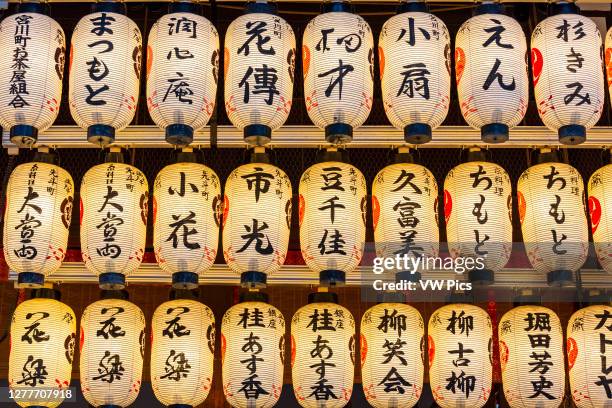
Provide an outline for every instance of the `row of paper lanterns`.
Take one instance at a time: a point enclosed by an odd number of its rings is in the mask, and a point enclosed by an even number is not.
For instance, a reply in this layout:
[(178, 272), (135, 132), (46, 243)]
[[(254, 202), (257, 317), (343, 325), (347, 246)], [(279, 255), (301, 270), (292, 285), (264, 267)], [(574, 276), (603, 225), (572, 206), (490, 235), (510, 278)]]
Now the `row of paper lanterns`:
[[(424, 321), (418, 310), (404, 303), (382, 303), (368, 309), (363, 315), (359, 337), (355, 336), (356, 324), (349, 310), (335, 302), (331, 293), (316, 293), (319, 297), (297, 311), (291, 321), (291, 356), (285, 356), (285, 319), (277, 308), (255, 297), (231, 307), (222, 318), (220, 345), (216, 345), (216, 324), (212, 310), (194, 299), (177, 299), (161, 304), (152, 317), (150, 378), (155, 395), (164, 405), (197, 406), (207, 398), (212, 385), (215, 347), (221, 347), (223, 393), (233, 407), (271, 407), (278, 401), (282, 390), (285, 357), (291, 359), (293, 389), (298, 403), (304, 407), (343, 407), (350, 401), (353, 388), (354, 365), (360, 362), (365, 398), (374, 407), (413, 407), (422, 395), (425, 366), (429, 368), (429, 381), (435, 402), (443, 408), (481, 408), (488, 400), (492, 391), (493, 325), (486, 311), (471, 304), (449, 304), (434, 311), (429, 321), (426, 339)], [(79, 347), (80, 353), (80, 385), (86, 400), (93, 406), (127, 407), (137, 399), (141, 385), (145, 343), (145, 318), (140, 308), (127, 300), (107, 298), (88, 305), (81, 318)], [(563, 330), (558, 316), (550, 309), (535, 304), (510, 309), (499, 321), (498, 333), (503, 391), (510, 408), (533, 406), (549, 408), (560, 407), (565, 395), (565, 360), (563, 354)], [(35, 298), (22, 303), (15, 311), (11, 327), (11, 346), (9, 362), (9, 386), (14, 390), (56, 387), (63, 390), (69, 386), (76, 345), (76, 317), (70, 307), (54, 299)], [(609, 372), (606, 360), (611, 354), (612, 309), (608, 304), (579, 309), (568, 321), (566, 348), (570, 390), (574, 403), (580, 408), (607, 408), (611, 402)], [(28, 401), (22, 400), (20, 406), (28, 406)], [(358, 346), (360, 361), (355, 362)]]
[[(147, 107), (154, 122), (166, 131), (166, 140), (182, 146), (191, 143), (194, 131), (204, 128), (214, 111), (219, 75), (225, 77), (225, 108), (231, 122), (243, 131), (246, 142), (261, 145), (269, 142), (273, 132), (286, 122), (291, 108), (297, 51), (292, 27), (264, 2), (248, 3), (247, 12), (231, 23), (225, 36), (224, 67), (220, 67), (219, 33), (207, 19), (194, 13), (194, 5), (177, 3), (151, 27), (146, 52)], [(137, 107), (143, 55), (142, 36), (136, 24), (122, 13), (121, 4), (104, 2), (95, 6), (96, 11), (82, 18), (74, 29), (70, 51), (69, 104), (72, 116), (93, 143), (105, 145), (113, 141), (115, 133), (132, 122)], [(305, 106), (314, 125), (325, 129), (327, 141), (344, 144), (352, 139), (353, 129), (362, 125), (372, 110), (375, 48), (370, 26), (343, 2), (331, 2), (305, 28), (302, 49)], [(417, 144), (431, 140), (431, 131), (443, 122), (450, 106), (451, 40), (444, 22), (428, 12), (424, 3), (406, 3), (381, 29), (378, 51), (384, 108), (393, 126), (404, 130), (406, 142)], [(482, 4), (458, 31), (455, 47), (455, 69), (460, 108), (467, 123), (481, 131), (484, 142), (504, 142), (508, 137), (508, 130), (522, 121), (528, 106), (528, 48), (524, 32), (517, 21), (504, 14), (500, 4)], [(579, 14), (576, 6), (562, 3), (555, 7), (555, 13), (538, 24), (531, 35), (531, 58), (536, 104), (543, 123), (559, 134), (561, 143), (576, 144), (585, 141), (587, 130), (596, 124), (604, 108), (604, 85), (602, 39), (594, 21)], [(11, 130), (12, 141), (22, 146), (34, 143), (38, 134), (51, 126), (59, 113), (66, 42), (62, 28), (36, 5), (24, 4), (18, 13), (3, 19), (0, 47), (13, 51), (0, 54), (0, 81), (8, 85), (1, 98), (0, 125)], [(606, 56), (612, 55), (612, 30), (607, 34)]]
[[(156, 177), (153, 190), (153, 247), (158, 264), (178, 288), (193, 288), (216, 260), (221, 227), (223, 255), (228, 267), (241, 276), (242, 286), (260, 287), (286, 262), (293, 204), (291, 182), (283, 170), (269, 163), (265, 153), (255, 153), (251, 162), (236, 168), (227, 178), (223, 198), (220, 179), (212, 169), (195, 161), (194, 153), (187, 150), (179, 154), (179, 162), (164, 167)], [(79, 216), (82, 258), (88, 270), (97, 275), (102, 288), (123, 287), (126, 277), (139, 269), (145, 250), (149, 189), (145, 175), (135, 167), (121, 162), (121, 153), (110, 152), (105, 163), (94, 166), (85, 173), (80, 190)], [(357, 168), (340, 160), (338, 152), (328, 151), (324, 160), (309, 167), (301, 176), (298, 198), (301, 254), (310, 269), (319, 274), (322, 285), (338, 285), (361, 263), (364, 251), (367, 190), (365, 178)], [(36, 287), (60, 267), (66, 253), (75, 186), (69, 173), (53, 163), (51, 153), (38, 153), (33, 162), (18, 165), (10, 176), (7, 188), (4, 233), (4, 255), (10, 269), (18, 273), (18, 283), (23, 287)], [(586, 260), (589, 245), (584, 186), (580, 173), (570, 165), (558, 161), (555, 154), (543, 148), (538, 163), (524, 171), (518, 181), (518, 211), (527, 255), (534, 269), (546, 275), (550, 284), (568, 282)], [(467, 161), (450, 170), (444, 182), (444, 213), (450, 257), (480, 258), (483, 264), (469, 272), (471, 281), (494, 281), (494, 273), (504, 268), (512, 253), (512, 185), (504, 168), (485, 159), (480, 149), (472, 148)], [(422, 165), (413, 163), (410, 153), (397, 153), (396, 162), (379, 171), (372, 186), (372, 208), (377, 257), (439, 257), (438, 186), (432, 173)], [(612, 274), (612, 207), (611, 196), (612, 165), (606, 165), (593, 174), (588, 183), (588, 207), (596, 253), (604, 270)], [(431, 268), (422, 263), (421, 270)]]

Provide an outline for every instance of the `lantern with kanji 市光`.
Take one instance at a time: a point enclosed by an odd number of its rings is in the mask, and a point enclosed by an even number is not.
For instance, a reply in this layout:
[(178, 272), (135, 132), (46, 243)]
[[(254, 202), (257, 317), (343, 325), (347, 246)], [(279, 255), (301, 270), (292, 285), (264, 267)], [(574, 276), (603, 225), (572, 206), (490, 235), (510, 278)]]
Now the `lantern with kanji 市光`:
[[(23, 302), (14, 311), (11, 323), (10, 340), (10, 352), (8, 366), (8, 386), (15, 396), (14, 401), (22, 407), (57, 407), (65, 399), (75, 398), (70, 387), (72, 367), (76, 343), (76, 317), (71, 308), (55, 299), (43, 298), (34, 298)], [(44, 393), (53, 389), (54, 393), (44, 398), (36, 397), (36, 392)]]
[(142, 53), (142, 36), (137, 24), (124, 14), (123, 4), (116, 2), (99, 2), (94, 7), (94, 12), (83, 17), (77, 24), (71, 38), (69, 81), (69, 104), (72, 117), (79, 126), (87, 130), (88, 140), (92, 143), (104, 146), (114, 141), (116, 132), (128, 126), (135, 115), (138, 103)]
[(479, 408), (485, 405), (490, 396), (492, 384), (492, 322), (486, 311), (476, 306), (467, 304), (449, 304), (434, 311), (430, 318), (428, 328), (428, 344), (429, 376), (431, 388), (435, 402), (443, 408), (463, 407), (468, 408)]
[(500, 360), (504, 395), (511, 408), (521, 408), (527, 406), (536, 406), (544, 408), (558, 408), (563, 401), (565, 389), (565, 373), (563, 353), (563, 332), (558, 316), (550, 309), (535, 305), (518, 306), (509, 311), (500, 319), (498, 328), (499, 340)]
[(194, 407), (204, 403), (211, 389), (213, 374), (215, 339), (215, 319), (212, 310), (200, 302), (190, 299), (176, 299), (161, 304), (155, 311), (152, 318), (151, 351), (151, 382), (153, 390), (157, 399), (166, 406)]
[(612, 164), (608, 164), (594, 172), (591, 176), (588, 183), (588, 207), (591, 223), (591, 230), (593, 237), (595, 251), (598, 259), (602, 267), (608, 274), (612, 274)]
[(36, 142), (39, 134), (49, 128), (58, 116), (62, 94), (62, 81), (64, 73), (66, 46), (64, 31), (58, 23), (47, 15), (43, 4), (34, 2), (28, 3), (19, 3), (16, 13), (5, 18), (0, 25), (0, 47), (4, 52), (0, 53), (0, 83), (4, 84), (0, 104), (0, 126), (10, 130), (11, 141), (21, 147), (29, 146)]

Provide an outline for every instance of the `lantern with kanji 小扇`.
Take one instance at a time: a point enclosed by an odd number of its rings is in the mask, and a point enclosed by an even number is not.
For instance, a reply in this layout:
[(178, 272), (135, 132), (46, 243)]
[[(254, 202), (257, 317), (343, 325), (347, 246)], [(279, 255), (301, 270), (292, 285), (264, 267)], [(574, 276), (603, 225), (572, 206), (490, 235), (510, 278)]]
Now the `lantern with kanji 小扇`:
[(594, 172), (591, 176), (588, 183), (588, 207), (591, 223), (591, 230), (593, 237), (595, 251), (598, 259), (602, 267), (608, 274), (612, 274), (612, 164), (608, 164)]

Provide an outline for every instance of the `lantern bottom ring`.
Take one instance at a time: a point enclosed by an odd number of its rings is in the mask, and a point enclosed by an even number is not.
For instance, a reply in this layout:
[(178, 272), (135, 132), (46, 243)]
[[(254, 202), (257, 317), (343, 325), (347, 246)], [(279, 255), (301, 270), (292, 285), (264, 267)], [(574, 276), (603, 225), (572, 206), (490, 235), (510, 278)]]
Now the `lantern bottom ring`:
[(11, 142), (20, 147), (24, 147), (33, 145), (37, 141), (38, 137), (38, 131), (35, 127), (28, 125), (15, 125), (10, 128), (10, 138)]
[(261, 288), (265, 288), (267, 283), (267, 276), (265, 273), (257, 271), (246, 271), (241, 274), (241, 286), (245, 288), (257, 289)]
[(497, 143), (501, 143), (506, 142), (509, 138), (509, 128), (506, 124), (500, 123), (491, 123), (481, 127), (481, 140), (486, 143), (490, 143), (492, 144)]
[(108, 273), (103, 273), (99, 275), (99, 287), (104, 290), (120, 290), (125, 288), (125, 277), (123, 274), (114, 272), (106, 272)]
[(431, 141), (432, 137), (432, 129), (430, 125), (423, 123), (412, 123), (414, 124), (407, 125), (404, 129), (404, 139), (407, 143), (414, 144), (423, 144)]
[(343, 286), (346, 281), (346, 275), (344, 271), (331, 269), (329, 270), (324, 270), (319, 273), (319, 281), (321, 286), (328, 287)]
[(338, 303), (338, 295), (333, 292), (316, 292), (308, 294), (308, 304), (317, 303)]
[(550, 286), (564, 286), (573, 283), (573, 272), (569, 270), (555, 270), (547, 274), (547, 281)]
[(193, 272), (183, 271), (173, 273), (172, 278), (172, 287), (175, 289), (184, 289), (189, 290), (196, 289), (198, 286), (199, 279), (197, 274)]
[(17, 283), (18, 288), (39, 288), (43, 286), (45, 277), (43, 274), (35, 272), (22, 272), (18, 274)]
[(400, 271), (395, 274), (395, 282), (397, 283), (401, 281), (417, 282), (421, 280), (421, 273), (412, 271)]
[(193, 140), (194, 131), (192, 127), (188, 125), (182, 124), (172, 124), (167, 126), (165, 130), (165, 140), (169, 143), (173, 145), (180, 146), (186, 146), (190, 144)]
[(115, 138), (115, 129), (111, 126), (100, 124), (88, 126), (87, 133), (87, 137), (89, 142), (97, 145), (104, 146), (114, 142)]
[(558, 131), (559, 142), (566, 145), (576, 145), (585, 142), (586, 138), (586, 127), (581, 125), (566, 125), (559, 128)]
[(334, 123), (329, 125), (325, 129), (325, 137), (327, 142), (334, 144), (342, 144), (351, 142), (353, 139), (353, 128), (349, 124), (341, 123)]
[(244, 127), (243, 132), (243, 137), (245, 142), (251, 145), (258, 146), (263, 146), (271, 142), (272, 129), (268, 126), (259, 124), (252, 124)]
[(494, 271), (487, 269), (476, 269), (468, 271), (468, 278), (469, 282), (480, 285), (491, 285), (494, 281)]

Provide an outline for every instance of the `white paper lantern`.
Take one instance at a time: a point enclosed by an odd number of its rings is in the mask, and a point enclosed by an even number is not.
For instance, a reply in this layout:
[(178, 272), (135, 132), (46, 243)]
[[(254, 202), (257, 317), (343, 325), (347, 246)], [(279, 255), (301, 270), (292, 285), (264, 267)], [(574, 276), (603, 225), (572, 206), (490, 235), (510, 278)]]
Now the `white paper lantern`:
[(525, 35), (519, 23), (514, 19), (503, 14), (503, 7), (499, 4), (485, 4), (476, 9), (476, 15), (465, 22), (460, 28), (457, 34), (455, 48), (455, 59), (456, 79), (459, 102), (463, 116), (470, 126), (481, 130), (482, 141), (489, 143), (505, 142), (509, 138), (508, 130), (522, 122), (529, 102), (529, 85), (527, 65), (527, 45)]
[[(10, 269), (18, 273), (18, 284), (23, 287), (42, 286), (45, 277), (56, 271), (60, 266), (66, 254), (69, 230), (72, 215), (74, 188), (72, 177), (62, 168), (50, 163), (39, 161), (18, 165), (11, 174), (6, 189), (6, 206), (5, 210), (3, 242), (4, 257)], [(43, 155), (38, 157), (43, 161)]]
[(498, 327), (500, 358), (503, 388), (505, 398), (511, 408), (522, 408), (528, 406), (547, 408), (557, 408), (562, 403), (565, 389), (565, 373), (563, 353), (563, 332), (558, 316), (550, 309), (540, 306), (529, 306), (516, 307), (505, 314), (501, 319)]
[(299, 187), (299, 211), (300, 243), (302, 255), (310, 270), (319, 273), (321, 283), (332, 285), (344, 283), (346, 273), (352, 272), (359, 264), (362, 259), (365, 241), (365, 223), (367, 188), (365, 178), (357, 168), (349, 164), (337, 161), (327, 161), (312, 165), (302, 175)]
[(217, 255), (221, 208), (221, 183), (216, 173), (207, 166), (193, 162), (180, 162), (164, 167), (157, 175), (154, 186), (153, 207), (154, 237), (153, 243), (157, 261), (163, 271), (172, 275), (173, 285), (178, 288), (196, 288), (198, 283), (198, 278), (212, 266)]
[(477, 159), (456, 166), (447, 174), (444, 184), (444, 207), (448, 244), (451, 257), (471, 258), (476, 261), (480, 260), (477, 266), (469, 272), (471, 281), (493, 282), (495, 272), (501, 270), (509, 260), (512, 249), (512, 190), (510, 178), (504, 169), (497, 164)]
[(293, 99), (293, 90), (296, 50), (295, 35), (290, 25), (282, 18), (275, 14), (273, 7), (264, 2), (248, 3), (246, 13), (233, 21), (228, 28), (225, 37), (224, 64), (225, 92), (225, 105), (227, 114), (232, 124), (243, 131), (246, 142), (256, 145), (264, 145), (270, 141), (272, 131), (282, 126), (289, 116)]
[(69, 103), (72, 116), (78, 125), (87, 130), (89, 142), (104, 146), (114, 141), (116, 131), (120, 131), (131, 122), (137, 109), (142, 55), (142, 38), (139, 28), (131, 19), (121, 13), (121, 3), (99, 3), (99, 10), (83, 17), (76, 26), (71, 40), (69, 87)]
[(577, 144), (586, 141), (586, 131), (597, 123), (602, 113), (604, 102), (604, 81), (602, 69), (602, 38), (597, 26), (590, 18), (577, 14), (567, 8), (576, 7), (572, 4), (558, 5), (566, 8), (561, 13), (548, 17), (537, 25), (532, 34), (531, 43), (531, 55), (534, 89), (539, 115), (547, 127), (558, 132), (560, 142), (566, 144)]
[(419, 311), (411, 306), (400, 303), (382, 303), (368, 309), (362, 317), (360, 329), (360, 353), (362, 369), (362, 381), (365, 397), (369, 404), (376, 408), (411, 408), (417, 404), (423, 388), (425, 345), (423, 319)]
[(125, 278), (138, 269), (144, 256), (148, 210), (148, 184), (145, 175), (138, 169), (130, 165), (118, 162), (108, 162), (93, 167), (87, 171), (83, 177), (80, 192), (80, 232), (82, 256), (87, 269), (99, 276), (100, 286), (105, 289), (122, 288), (125, 284)]
[[(15, 400), (21, 407), (57, 407), (66, 398), (74, 397), (70, 388), (72, 366), (76, 342), (76, 316), (70, 307), (54, 299), (35, 298), (23, 302), (15, 309), (11, 323), (8, 381), (10, 390), (16, 395), (22, 392), (24, 396)], [(37, 389), (40, 393), (52, 390), (58, 392), (46, 398), (35, 398)]]
[(39, 132), (43, 132), (51, 126), (57, 117), (60, 108), (66, 48), (64, 32), (56, 21), (44, 14), (44, 7), (39, 4), (26, 3), (19, 6), (17, 13), (5, 18), (0, 25), (0, 47), (3, 51), (0, 55), (0, 83), (4, 84), (0, 106), (0, 126), (10, 130), (11, 141), (21, 147), (25, 147), (35, 143)]
[(151, 352), (151, 382), (154, 393), (157, 399), (166, 406), (197, 406), (203, 403), (209, 394), (212, 384), (213, 374), (215, 339), (215, 319), (212, 310), (198, 301), (186, 299), (178, 299), (163, 303), (155, 311), (152, 319)]
[[(152, 119), (160, 127), (165, 130), (167, 141), (172, 144), (187, 145), (193, 140), (193, 132), (205, 126), (214, 112), (219, 71), (219, 36), (217, 31), (209, 20), (191, 12), (182, 12), (177, 10), (163, 16), (154, 23), (149, 34), (147, 49), (147, 106)], [(173, 3), (177, 9), (181, 3)]]
[(275, 406), (282, 392), (284, 364), (285, 342), (285, 321), (283, 315), (275, 306), (259, 301), (247, 301), (235, 305), (228, 309), (223, 317), (221, 334), (223, 390), (228, 403), (237, 408), (267, 408)]
[(439, 126), (445, 120), (450, 104), (450, 88), (451, 50), (449, 33), (445, 24), (434, 15), (426, 12), (425, 3), (405, 3), (403, 7), (412, 9), (392, 17), (384, 23), (380, 34), (378, 51), (383, 103), (388, 118), (395, 127), (403, 130), (406, 142), (418, 144), (431, 141), (431, 130)]
[(349, 310), (335, 303), (316, 301), (297, 310), (292, 319), (291, 328), (291, 352), (292, 382), (295, 396), (301, 407), (308, 408), (342, 408), (350, 401), (353, 389), (355, 356), (356, 352), (354, 319)]
[(265, 162), (254, 162), (236, 168), (227, 179), (224, 192), (223, 215), (223, 249), (226, 262), (233, 271), (241, 275), (241, 284), (252, 287), (265, 285), (267, 276), (277, 272), (286, 260), (290, 234), (292, 189), (290, 179), (280, 168)]
[(588, 209), (590, 214), (591, 226), (595, 250), (599, 261), (602, 267), (608, 274), (612, 274), (612, 163), (595, 171), (588, 181)]
[(525, 249), (532, 266), (539, 272), (547, 275), (549, 284), (561, 284), (572, 280), (573, 274), (585, 263), (588, 252), (588, 233), (584, 202), (583, 180), (579, 172), (570, 165), (557, 162), (547, 162), (535, 165), (525, 170), (519, 178), (517, 186), (518, 207)]
[(141, 378), (142, 374), (145, 342), (145, 318), (141, 310), (134, 304), (128, 301), (119, 299), (104, 299), (93, 303), (86, 308), (82, 315), (80, 329), (80, 376), (81, 390), (88, 403), (94, 406), (115, 406), (123, 408), (132, 404), (138, 396), (142, 382)]
[(383, 258), (390, 257), (394, 258), (398, 255), (411, 258), (428, 257), (437, 257), (439, 250), (438, 209), (438, 187), (434, 176), (428, 169), (420, 165), (406, 162), (393, 164), (385, 167), (374, 178), (372, 190), (372, 203), (374, 234), (376, 246), (376, 256)]
[(325, 130), (327, 141), (333, 143), (346, 143), (352, 140), (353, 129), (362, 125), (370, 114), (373, 102), (374, 50), (373, 36), (369, 25), (363, 18), (350, 12), (350, 6), (346, 3), (334, 2), (330, 4), (324, 4), (324, 13), (318, 15), (308, 23), (304, 32), (302, 49), (304, 84), (304, 96), (307, 110), (310, 118), (316, 126)]
[(453, 408), (457, 407), (472, 408), (479, 408), (485, 405), (490, 395), (492, 384), (492, 365), (491, 361), (492, 345), (492, 326), (490, 318), (486, 311), (476, 306), (465, 304), (450, 304), (437, 309), (429, 319), (428, 332), (429, 377), (434, 400), (441, 408)]
[(570, 317), (567, 328), (567, 342), (566, 347), (568, 360), (570, 389), (574, 403), (579, 408), (609, 408), (612, 404), (612, 395), (609, 363), (612, 358), (612, 308), (608, 305), (594, 305), (579, 310)]

